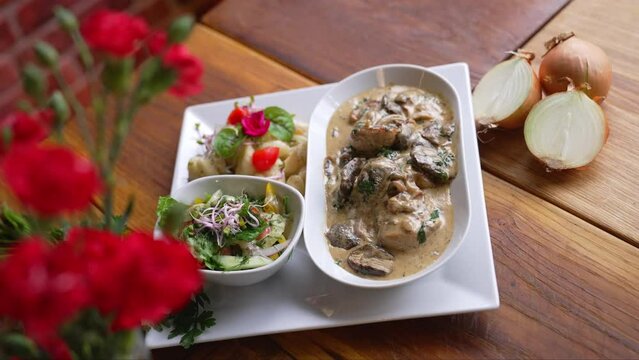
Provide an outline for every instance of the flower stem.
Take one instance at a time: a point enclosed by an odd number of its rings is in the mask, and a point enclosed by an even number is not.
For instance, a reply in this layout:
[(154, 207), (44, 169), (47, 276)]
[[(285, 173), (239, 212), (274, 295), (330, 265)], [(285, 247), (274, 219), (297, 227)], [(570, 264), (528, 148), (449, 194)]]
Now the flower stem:
[(132, 122), (139, 105), (135, 100), (133, 100), (127, 112), (122, 111), (122, 113), (117, 116), (114, 135), (109, 154), (108, 163), (111, 170), (114, 168), (118, 158)]
[(95, 113), (96, 123), (96, 162), (101, 168), (104, 168), (106, 163), (106, 151), (105, 147), (106, 137), (106, 122), (105, 118), (106, 114), (105, 107), (107, 100), (107, 94), (106, 89), (102, 87), (98, 96), (93, 99), (93, 108)]
[(75, 46), (78, 51), (82, 63), (84, 67), (87, 71), (93, 68), (94, 63), (92, 55), (84, 39), (78, 29), (76, 29), (70, 33)]
[(92, 157), (95, 158), (95, 147), (89, 130), (87, 116), (85, 110), (64, 78), (61, 72), (60, 67), (57, 65), (52, 67), (52, 73), (64, 95), (67, 100), (71, 105), (75, 113), (76, 118), (85, 143)]
[(105, 184), (104, 201), (104, 228), (109, 231), (112, 225), (113, 216), (114, 194), (114, 190), (115, 182), (111, 172), (103, 174)]

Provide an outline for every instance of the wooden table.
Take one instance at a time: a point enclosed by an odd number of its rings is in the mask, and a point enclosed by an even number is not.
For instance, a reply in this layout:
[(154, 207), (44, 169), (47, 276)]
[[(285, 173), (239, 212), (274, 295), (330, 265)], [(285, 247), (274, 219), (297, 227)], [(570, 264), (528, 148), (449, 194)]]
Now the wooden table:
[(134, 228), (150, 229), (155, 221), (153, 211), (157, 197), (169, 191), (183, 109), (190, 104), (308, 86), (337, 80), (354, 71), (370, 65), (393, 62), (415, 63), (428, 66), (463, 60), (470, 64), (473, 84), (508, 51), (522, 46), (541, 53), (543, 41), (566, 29), (603, 47), (613, 61), (614, 83), (604, 107), (611, 123), (611, 139), (589, 170), (548, 174), (532, 161), (525, 149), (520, 131), (498, 132), (486, 135), (495, 138), (481, 146), (484, 186), (502, 307), (495, 311), (264, 336), (197, 345), (190, 349), (172, 348), (153, 351), (155, 359), (266, 358), (522, 358), (639, 358), (639, 146), (638, 94), (639, 74), (635, 69), (639, 59), (639, 6), (636, 0), (599, 1), (576, 0), (566, 5), (566, 0), (487, 1), (459, 0), (397, 1), (331, 0), (308, 2), (289, 0), (225, 0), (209, 11), (188, 41), (188, 47), (206, 63), (205, 92), (184, 103), (166, 96), (156, 101), (139, 115), (117, 171), (124, 188), (117, 194), (120, 207), (130, 192), (137, 198), (137, 212), (131, 223)]

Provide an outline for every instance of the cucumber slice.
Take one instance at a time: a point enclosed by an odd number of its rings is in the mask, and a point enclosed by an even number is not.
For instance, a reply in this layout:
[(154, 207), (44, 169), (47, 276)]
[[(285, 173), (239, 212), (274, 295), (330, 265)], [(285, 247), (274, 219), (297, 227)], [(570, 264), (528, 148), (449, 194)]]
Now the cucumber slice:
[(213, 257), (208, 261), (205, 262), (206, 266), (212, 269), (226, 271), (232, 271), (252, 269), (261, 267), (269, 264), (273, 262), (273, 260), (267, 257), (259, 256), (244, 257), (240, 256), (219, 255)]

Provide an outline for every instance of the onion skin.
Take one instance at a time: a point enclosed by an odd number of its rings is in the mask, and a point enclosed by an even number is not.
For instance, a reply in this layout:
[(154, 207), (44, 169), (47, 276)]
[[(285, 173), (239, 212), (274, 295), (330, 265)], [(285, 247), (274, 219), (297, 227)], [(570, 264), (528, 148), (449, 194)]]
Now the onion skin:
[(543, 57), (539, 70), (539, 75), (544, 92), (548, 95), (567, 90), (571, 81), (576, 88), (587, 86), (591, 88), (585, 93), (591, 98), (600, 103), (607, 95), (611, 86), (612, 68), (609, 58), (601, 48), (587, 41), (574, 37), (573, 33), (562, 34), (546, 43), (548, 51)]
[(541, 86), (538, 78), (534, 71), (532, 71), (533, 80), (533, 84), (532, 89), (528, 96), (524, 102), (515, 112), (505, 119), (495, 124), (500, 127), (506, 129), (517, 129), (523, 127), (527, 116), (530, 111), (536, 103), (540, 101), (542, 96)]

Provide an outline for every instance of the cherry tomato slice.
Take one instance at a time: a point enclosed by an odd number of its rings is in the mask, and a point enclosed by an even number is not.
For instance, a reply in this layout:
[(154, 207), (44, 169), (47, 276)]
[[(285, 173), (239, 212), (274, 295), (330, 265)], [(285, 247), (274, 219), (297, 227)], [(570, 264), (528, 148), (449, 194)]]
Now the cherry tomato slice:
[(255, 169), (259, 172), (263, 172), (268, 170), (274, 165), (278, 158), (280, 149), (274, 146), (272, 147), (268, 147), (256, 150), (253, 154), (252, 159), (252, 163)]
[(227, 123), (231, 125), (234, 125), (240, 123), (243, 117), (244, 117), (250, 114), (249, 113), (247, 106), (243, 106), (241, 107), (235, 107), (230, 113), (227, 119)]

